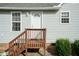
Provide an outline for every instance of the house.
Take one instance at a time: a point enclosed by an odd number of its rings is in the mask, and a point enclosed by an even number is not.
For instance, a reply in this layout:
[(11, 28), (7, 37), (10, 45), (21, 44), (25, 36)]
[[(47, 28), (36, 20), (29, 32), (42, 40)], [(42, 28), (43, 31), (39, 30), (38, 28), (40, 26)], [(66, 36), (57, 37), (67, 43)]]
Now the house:
[(35, 29), (39, 28), (38, 29), (46, 28), (46, 43), (55, 43), (58, 37), (59, 38), (69, 38), (70, 42), (73, 43), (76, 38), (79, 38), (79, 4), (77, 3), (0, 3), (0, 43), (9, 43), (11, 41), (17, 36), (24, 31), (25, 31), (25, 28), (37, 28)]

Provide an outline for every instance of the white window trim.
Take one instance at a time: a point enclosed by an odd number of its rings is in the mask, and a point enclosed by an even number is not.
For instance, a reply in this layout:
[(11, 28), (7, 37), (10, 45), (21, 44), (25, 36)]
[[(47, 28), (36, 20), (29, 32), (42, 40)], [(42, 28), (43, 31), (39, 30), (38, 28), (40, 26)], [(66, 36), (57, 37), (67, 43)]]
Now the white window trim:
[(13, 31), (12, 28), (12, 22), (16, 22), (17, 21), (12, 21), (12, 13), (20, 13), (20, 21), (17, 22), (20, 22), (20, 31), (22, 31), (22, 12), (20, 11), (11, 11), (11, 32), (20, 32), (18, 31)]
[[(60, 15), (60, 24), (70, 24), (70, 11), (61, 11), (59, 15)], [(69, 20), (69, 23), (62, 23), (61, 20), (62, 16), (61, 18), (62, 14), (61, 13), (63, 12), (69, 12), (69, 18), (68, 16)], [(64, 17), (63, 16), (63, 18), (64, 18)]]

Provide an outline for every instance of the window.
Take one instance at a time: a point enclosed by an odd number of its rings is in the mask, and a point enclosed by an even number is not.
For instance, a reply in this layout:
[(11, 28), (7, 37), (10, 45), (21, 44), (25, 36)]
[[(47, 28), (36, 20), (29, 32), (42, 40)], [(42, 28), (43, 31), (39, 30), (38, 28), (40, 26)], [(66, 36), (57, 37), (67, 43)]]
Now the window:
[(61, 23), (69, 23), (69, 12), (61, 12)]
[(19, 21), (21, 21), (20, 17), (20, 13), (18, 12), (13, 12), (12, 15), (12, 31), (20, 31), (21, 29), (20, 30), (21, 26), (21, 22)]

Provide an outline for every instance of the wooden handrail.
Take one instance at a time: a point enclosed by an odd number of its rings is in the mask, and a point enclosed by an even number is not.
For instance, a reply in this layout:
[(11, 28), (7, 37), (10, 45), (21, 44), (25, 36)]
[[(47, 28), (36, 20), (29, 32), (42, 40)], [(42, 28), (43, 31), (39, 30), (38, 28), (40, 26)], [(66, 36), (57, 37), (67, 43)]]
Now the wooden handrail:
[(43, 29), (37, 28), (28, 28), (25, 30), (32, 30), (36, 31), (37, 29), (37, 31), (42, 30), (46, 30), (46, 28), (41, 28)]
[[(22, 35), (27, 31), (25, 31), (23, 32), (16, 37), (11, 41), (10, 40), (9, 45), (11, 44), (11, 43), (15, 41)], [(10, 47), (11, 46), (9, 46), (9, 47)]]
[(25, 33), (27, 31), (25, 31), (23, 32), (11, 41), (8, 43), (11, 43), (21, 36), (21, 35)]

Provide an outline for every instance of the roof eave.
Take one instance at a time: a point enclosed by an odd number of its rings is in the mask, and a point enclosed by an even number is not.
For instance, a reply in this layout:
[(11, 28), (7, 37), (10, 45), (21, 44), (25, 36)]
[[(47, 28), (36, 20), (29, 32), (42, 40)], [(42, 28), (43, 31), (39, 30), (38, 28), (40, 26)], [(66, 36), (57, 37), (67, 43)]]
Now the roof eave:
[(60, 8), (60, 6), (56, 6), (54, 7), (27, 7), (29, 8), (21, 7), (0, 7), (0, 11), (1, 9), (4, 10), (59, 10)]

